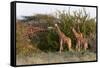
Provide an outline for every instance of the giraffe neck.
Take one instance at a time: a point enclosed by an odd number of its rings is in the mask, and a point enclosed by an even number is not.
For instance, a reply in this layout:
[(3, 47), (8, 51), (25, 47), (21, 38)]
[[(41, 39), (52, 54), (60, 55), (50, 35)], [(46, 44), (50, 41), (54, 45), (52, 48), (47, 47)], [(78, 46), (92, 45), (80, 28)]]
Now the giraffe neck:
[(56, 25), (56, 27), (58, 35), (61, 35), (61, 31), (58, 25)]
[(78, 34), (74, 28), (72, 30), (76, 38), (77, 38), (79, 34)]

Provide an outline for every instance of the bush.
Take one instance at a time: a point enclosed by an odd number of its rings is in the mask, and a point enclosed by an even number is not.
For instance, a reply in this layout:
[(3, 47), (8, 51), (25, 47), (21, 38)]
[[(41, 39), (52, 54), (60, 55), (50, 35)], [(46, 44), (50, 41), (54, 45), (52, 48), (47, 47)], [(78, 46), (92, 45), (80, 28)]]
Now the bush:
[[(61, 11), (57, 11), (57, 17), (49, 15), (42, 14), (38, 14), (33, 16), (25, 17), (25, 19), (21, 21), (24, 22), (28, 22), (26, 23), (28, 28), (28, 24), (27, 23), (31, 22), (31, 25), (32, 23), (34, 27), (34, 23), (37, 23), (39, 28), (41, 26), (47, 26), (45, 27), (41, 27), (47, 29), (48, 29), (49, 25), (50, 26), (54, 27), (54, 24), (57, 23), (58, 23), (59, 26), (62, 32), (67, 36), (71, 38), (72, 42), (73, 49), (76, 45), (76, 40), (74, 36), (72, 30), (71, 32), (71, 27), (74, 27), (77, 31), (78, 32), (82, 32), (84, 36), (85, 37), (89, 39), (90, 40), (94, 38), (90, 37), (90, 33), (91, 34), (95, 35), (92, 37), (95, 37), (94, 40), (96, 39), (96, 23), (95, 18), (90, 18), (89, 16), (84, 9), (78, 12), (79, 11), (73, 11), (73, 16), (70, 12), (69, 10), (68, 14), (66, 11), (59, 12)], [(58, 35), (55, 30), (49, 30), (46, 32), (38, 32), (36, 36), (34, 38), (34, 36), (30, 39), (31, 41), (31, 43), (34, 47), (34, 43), (37, 48), (38, 49), (39, 49), (45, 52), (52, 51), (57, 51), (59, 50), (60, 42), (59, 44), (59, 39)], [(20, 30), (17, 31), (17, 36), (22, 36), (19, 34)], [(65, 47), (65, 51), (67, 49), (65, 45), (64, 49)], [(21, 39), (19, 38), (21, 37), (17, 38), (17, 40)], [(92, 46), (94, 45), (88, 44)], [(57, 22), (60, 21), (60, 23)], [(24, 29), (23, 27), (22, 29)], [(19, 43), (18, 41), (17, 43)]]

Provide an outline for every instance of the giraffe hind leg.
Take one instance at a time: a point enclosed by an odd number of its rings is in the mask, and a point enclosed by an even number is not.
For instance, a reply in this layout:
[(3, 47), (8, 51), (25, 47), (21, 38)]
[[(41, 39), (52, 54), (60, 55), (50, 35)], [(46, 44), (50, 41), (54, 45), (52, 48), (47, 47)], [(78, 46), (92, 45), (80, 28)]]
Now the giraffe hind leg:
[(63, 41), (61, 38), (60, 43), (60, 54), (63, 49), (63, 45), (62, 47)]
[(84, 45), (84, 50), (86, 51), (88, 47), (88, 44), (86, 42)]
[(71, 47), (71, 40), (68, 44), (68, 48), (70, 52), (72, 50)]

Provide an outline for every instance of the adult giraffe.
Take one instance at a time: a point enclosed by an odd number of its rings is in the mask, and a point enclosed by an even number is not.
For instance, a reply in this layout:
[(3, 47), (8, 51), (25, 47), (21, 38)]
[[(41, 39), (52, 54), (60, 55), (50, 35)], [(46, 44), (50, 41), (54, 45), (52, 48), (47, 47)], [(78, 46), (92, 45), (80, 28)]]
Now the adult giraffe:
[(60, 54), (63, 49), (63, 44), (66, 44), (69, 50), (72, 51), (72, 48), (71, 39), (68, 37), (62, 32), (57, 24), (55, 24), (56, 29), (54, 30), (57, 30), (58, 35), (59, 35), (60, 47)]
[(75, 37), (77, 42), (76, 45), (76, 50), (80, 51), (81, 45), (84, 45), (81, 47), (83, 47), (85, 51), (88, 47), (88, 44), (86, 38), (84, 38), (82, 33), (80, 32), (76, 32), (76, 31), (73, 27), (71, 28), (73, 33)]

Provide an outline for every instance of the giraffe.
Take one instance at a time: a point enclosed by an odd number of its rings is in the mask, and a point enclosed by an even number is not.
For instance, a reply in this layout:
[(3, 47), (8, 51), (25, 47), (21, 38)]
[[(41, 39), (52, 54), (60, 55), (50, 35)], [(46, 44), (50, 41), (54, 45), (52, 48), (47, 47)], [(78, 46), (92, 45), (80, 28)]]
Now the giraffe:
[(79, 32), (75, 32), (77, 31), (73, 28), (71, 28), (73, 33), (75, 37), (77, 42), (76, 45), (76, 50), (80, 51), (80, 49), (82, 46), (81, 46), (82, 44), (84, 49), (85, 51), (88, 47), (88, 44), (86, 38), (84, 38), (82, 33), (81, 32), (77, 33)]
[(88, 47), (88, 43), (86, 38), (82, 38), (81, 41), (81, 46), (82, 44), (85, 51), (86, 51)]
[(55, 25), (56, 29), (59, 36), (60, 46), (60, 48), (59, 53), (60, 51), (60, 54), (63, 49), (63, 44), (66, 44), (70, 52), (71, 51), (72, 51), (71, 39), (68, 37), (62, 32), (61, 31), (58, 25), (56, 23)]

